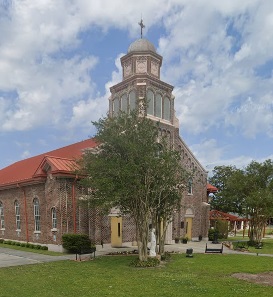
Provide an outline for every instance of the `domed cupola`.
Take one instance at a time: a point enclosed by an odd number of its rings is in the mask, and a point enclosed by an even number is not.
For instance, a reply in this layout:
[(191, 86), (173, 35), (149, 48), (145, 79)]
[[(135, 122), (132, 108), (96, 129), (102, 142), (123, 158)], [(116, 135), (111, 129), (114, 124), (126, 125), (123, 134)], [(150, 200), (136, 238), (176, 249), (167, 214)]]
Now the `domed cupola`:
[(156, 53), (156, 50), (153, 44), (148, 40), (144, 38), (141, 38), (135, 41), (129, 46), (128, 51), (128, 55), (129, 53), (138, 52), (146, 52), (151, 51), (155, 53)]
[(141, 28), (141, 37), (133, 42), (129, 45), (127, 54), (121, 57), (122, 75), (122, 81), (110, 88), (111, 96), (109, 99), (109, 112), (110, 116), (115, 116), (121, 111), (127, 112), (136, 108), (138, 108), (140, 116), (146, 116), (157, 122), (159, 121), (170, 129), (175, 129), (174, 124), (175, 117), (174, 114), (174, 105), (173, 86), (161, 81), (160, 76), (162, 61), (163, 57), (156, 52), (156, 48), (150, 41), (145, 38), (142, 38), (142, 30), (144, 27), (142, 20), (139, 24)]

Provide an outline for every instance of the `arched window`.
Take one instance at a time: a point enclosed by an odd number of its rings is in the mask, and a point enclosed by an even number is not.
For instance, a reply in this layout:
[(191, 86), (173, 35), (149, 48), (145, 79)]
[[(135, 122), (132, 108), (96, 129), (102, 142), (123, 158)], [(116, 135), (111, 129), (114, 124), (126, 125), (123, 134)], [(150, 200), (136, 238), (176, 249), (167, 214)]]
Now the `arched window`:
[(114, 115), (118, 115), (119, 111), (119, 99), (117, 96), (113, 101), (113, 113)]
[(54, 206), (51, 211), (52, 221), (52, 229), (57, 229), (57, 214), (56, 209)]
[(41, 231), (40, 220), (40, 210), (39, 201), (36, 197), (33, 201), (34, 209), (34, 224), (35, 222), (34, 230), (37, 231)]
[(128, 104), (127, 98), (127, 94), (124, 94), (121, 98), (121, 110), (125, 112), (127, 112)]
[(135, 90), (132, 90), (129, 94), (129, 107), (130, 111), (133, 111), (136, 107), (136, 94)]
[(0, 200), (0, 229), (4, 229), (5, 228), (4, 217), (4, 209), (3, 204)]
[(155, 110), (155, 116), (161, 118), (162, 116), (162, 98), (161, 94), (156, 94)]
[(192, 194), (193, 193), (192, 189), (193, 191), (192, 186), (193, 183), (191, 177), (188, 181), (188, 194)]
[(21, 230), (21, 226), (20, 215), (20, 206), (18, 201), (16, 200), (14, 204), (15, 208), (15, 212), (16, 226), (16, 230)]
[(154, 115), (154, 93), (150, 90), (148, 90), (147, 95), (147, 114)]
[(163, 117), (164, 119), (169, 121), (171, 120), (170, 109), (170, 99), (168, 97), (164, 97), (164, 117)]

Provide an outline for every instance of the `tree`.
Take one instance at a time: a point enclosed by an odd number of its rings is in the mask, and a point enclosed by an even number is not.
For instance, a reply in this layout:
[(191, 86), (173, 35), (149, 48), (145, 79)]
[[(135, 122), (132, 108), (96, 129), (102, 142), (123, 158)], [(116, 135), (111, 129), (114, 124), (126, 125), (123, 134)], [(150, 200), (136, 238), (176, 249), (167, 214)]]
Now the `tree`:
[(273, 164), (272, 160), (266, 160), (265, 162), (261, 163), (253, 161), (244, 169), (237, 169), (236, 167), (228, 166), (224, 166), (216, 167), (214, 171), (214, 176), (209, 180), (215, 183), (219, 190), (215, 200), (212, 205), (217, 209), (229, 212), (236, 212), (245, 216), (249, 219), (249, 235), (251, 241), (261, 242), (263, 229), (268, 219), (273, 216)]
[[(153, 186), (153, 190), (151, 200), (151, 215), (154, 227), (156, 227), (157, 241), (159, 245), (159, 253), (161, 256), (164, 252), (166, 233), (168, 225), (172, 219), (173, 213), (175, 209), (179, 209), (181, 204), (181, 198), (186, 187), (186, 182), (190, 175), (181, 165), (179, 152), (174, 151), (167, 148), (167, 144), (165, 142), (165, 149), (161, 151), (160, 155), (156, 164), (154, 179), (155, 183)], [(160, 142), (163, 143), (164, 139)]]
[(216, 166), (213, 170), (213, 177), (209, 178), (209, 182), (219, 190), (212, 196), (211, 203), (211, 208), (219, 210), (225, 212), (234, 212), (240, 214), (242, 213), (242, 205), (240, 200), (230, 192), (230, 187), (228, 187), (231, 177), (237, 175), (241, 173), (239, 169), (234, 166)]
[[(85, 153), (81, 163), (82, 170), (81, 174), (87, 176), (82, 180), (82, 184), (87, 188), (92, 189), (89, 194), (88, 205), (97, 206), (103, 208), (107, 211), (112, 207), (118, 207), (123, 214), (130, 214), (135, 223), (138, 241), (139, 257), (140, 261), (147, 260), (147, 247), (149, 235), (149, 224), (161, 221), (165, 222), (169, 219), (174, 208), (178, 207), (181, 197), (181, 187), (180, 185), (184, 183), (183, 179), (185, 171), (181, 166), (180, 157), (178, 153), (170, 149), (170, 145), (165, 139), (161, 139), (158, 133), (158, 129), (152, 121), (144, 117), (140, 117), (135, 111), (129, 114), (121, 113), (116, 117), (111, 117), (103, 118), (98, 121), (93, 123), (97, 130), (96, 139), (100, 144), (97, 149)], [(156, 223), (156, 233), (162, 237), (161, 229)], [(160, 144), (157, 142), (160, 138)]]

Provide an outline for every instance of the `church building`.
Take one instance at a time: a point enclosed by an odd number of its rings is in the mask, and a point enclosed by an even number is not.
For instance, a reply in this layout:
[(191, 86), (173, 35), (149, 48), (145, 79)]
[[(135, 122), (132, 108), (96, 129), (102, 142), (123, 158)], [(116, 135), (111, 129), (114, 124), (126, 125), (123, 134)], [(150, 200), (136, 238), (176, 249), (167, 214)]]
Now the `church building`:
[[(80, 158), (84, 152), (97, 146), (95, 139), (89, 139), (14, 163), (0, 171), (0, 238), (25, 242), (37, 243), (47, 245), (50, 250), (61, 250), (61, 238), (64, 233), (85, 233), (98, 244), (102, 243), (110, 243), (114, 246), (121, 246), (125, 242), (132, 242), (136, 240), (134, 222), (127, 216), (121, 216), (116, 209), (109, 210), (109, 215), (101, 214), (98, 210), (88, 209), (79, 202), (84, 199), (85, 192), (79, 184), (79, 177), (75, 175), (74, 170), (77, 166), (76, 159)], [(209, 205), (207, 201), (207, 172), (202, 166), (179, 135), (179, 122), (175, 115), (175, 98), (172, 92), (174, 87), (160, 79), (160, 75), (163, 58), (157, 53), (153, 44), (142, 37), (129, 46), (127, 54), (121, 58), (123, 73), (122, 81), (110, 88), (111, 94), (109, 101), (109, 116), (115, 116), (121, 110), (126, 112), (138, 108), (143, 115), (158, 123), (161, 135), (166, 137), (172, 147), (180, 152), (182, 161), (185, 168), (196, 173), (188, 182), (187, 188), (181, 200), (181, 209), (173, 214), (173, 219), (167, 230), (166, 243), (173, 243), (176, 237), (186, 237), (190, 240), (196, 240), (207, 237), (209, 225)]]

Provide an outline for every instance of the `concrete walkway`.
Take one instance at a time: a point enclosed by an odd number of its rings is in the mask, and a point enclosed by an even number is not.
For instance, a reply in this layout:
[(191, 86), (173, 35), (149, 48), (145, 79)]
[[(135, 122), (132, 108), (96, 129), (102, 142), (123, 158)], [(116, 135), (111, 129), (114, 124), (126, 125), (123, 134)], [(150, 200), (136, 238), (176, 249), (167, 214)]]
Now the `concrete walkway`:
[[(65, 255), (55, 256), (45, 255), (31, 252), (26, 252), (12, 249), (8, 248), (0, 248), (0, 268), (3, 267), (15, 266), (33, 264), (49, 262), (75, 259), (75, 255)], [(210, 242), (202, 241), (200, 242), (189, 242), (186, 244), (173, 244), (165, 246), (165, 250), (169, 252), (173, 252), (178, 253), (185, 254), (187, 249), (192, 248), (194, 253), (205, 253), (206, 242), (208, 245), (208, 247), (221, 248), (221, 244), (213, 244)], [(105, 243), (103, 247), (97, 244), (96, 257), (106, 255), (110, 253), (138, 250), (136, 246), (132, 246), (131, 243), (124, 243), (122, 247), (118, 248), (112, 248), (110, 244), (106, 244)], [(257, 253), (242, 252), (231, 250), (224, 246), (223, 254), (236, 254), (253, 255), (257, 255)], [(273, 255), (259, 254), (259, 256), (268, 256), (273, 257)], [(87, 255), (83, 255), (82, 258), (83, 259), (87, 257)]]
[(75, 255), (68, 255), (54, 256), (46, 255), (30, 252), (21, 251), (13, 249), (7, 248), (0, 248), (0, 267), (5, 267), (23, 265), (40, 263), (57, 261), (71, 259), (72, 257), (75, 258)]

